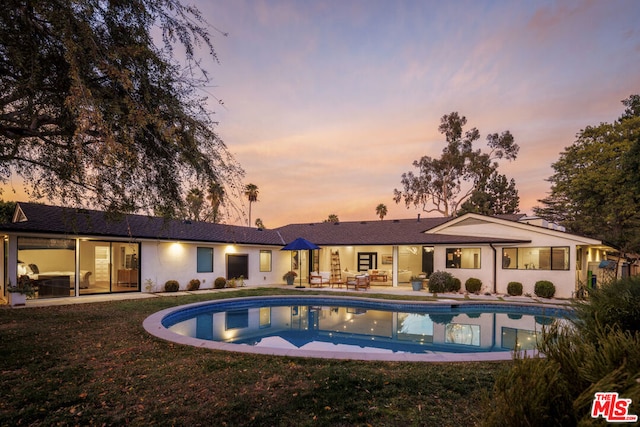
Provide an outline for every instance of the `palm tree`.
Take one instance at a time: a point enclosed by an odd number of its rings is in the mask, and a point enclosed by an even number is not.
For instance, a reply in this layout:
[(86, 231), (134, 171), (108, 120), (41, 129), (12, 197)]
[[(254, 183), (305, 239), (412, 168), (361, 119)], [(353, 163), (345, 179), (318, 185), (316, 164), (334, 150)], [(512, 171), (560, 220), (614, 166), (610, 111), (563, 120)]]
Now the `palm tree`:
[(386, 205), (381, 203), (376, 208), (376, 213), (380, 218), (382, 221), (385, 216), (386, 216), (388, 211)]
[(207, 198), (211, 204), (212, 210), (212, 223), (218, 223), (220, 219), (219, 210), (220, 206), (224, 201), (225, 191), (223, 186), (216, 182), (212, 182), (208, 187)]
[(338, 223), (339, 222), (339, 218), (338, 218), (337, 214), (330, 214), (327, 219), (322, 222)]
[(201, 213), (204, 201), (204, 196), (201, 190), (197, 188), (193, 188), (189, 190), (186, 196), (187, 214), (189, 219), (198, 221), (201, 220)]
[(263, 222), (260, 218), (257, 218), (255, 222), (256, 227), (262, 229), (266, 229)]
[(258, 187), (254, 184), (247, 184), (245, 188), (245, 190), (244, 195), (248, 197), (249, 203), (249, 212), (248, 223), (250, 226), (251, 222), (251, 207), (253, 202), (257, 202), (258, 200), (258, 192), (259, 194)]

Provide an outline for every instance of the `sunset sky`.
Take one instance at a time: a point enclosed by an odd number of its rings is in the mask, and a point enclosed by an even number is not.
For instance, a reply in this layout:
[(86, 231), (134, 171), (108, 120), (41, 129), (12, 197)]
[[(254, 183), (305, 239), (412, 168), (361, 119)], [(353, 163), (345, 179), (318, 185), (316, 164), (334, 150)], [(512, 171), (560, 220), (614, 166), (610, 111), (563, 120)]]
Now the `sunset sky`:
[(485, 148), (486, 134), (510, 130), (521, 148), (517, 161), (501, 164), (500, 171), (515, 180), (521, 198), (520, 209), (527, 214), (548, 191), (552, 164), (583, 127), (615, 120), (624, 109), (620, 101), (640, 91), (640, 0), (550, 1), (402, 1), (346, 0), (324, 1), (197, 0), (195, 4), (208, 20), (220, 63), (203, 57), (203, 64), (211, 74), (210, 105), (219, 124), (217, 131), (246, 172), (245, 182), (259, 186), (259, 201), (252, 206), (252, 222), (261, 217), (267, 228), (301, 222), (318, 222), (335, 213), (342, 220), (376, 220), (375, 206), (383, 202), (388, 208), (387, 219), (415, 217), (420, 211), (392, 201), (393, 190), (400, 187), (401, 174), (413, 169), (412, 162), (424, 155), (440, 157), (445, 138), (437, 131), (442, 115), (456, 111), (468, 118), (467, 129), (477, 126), (482, 137), (477, 148)]
[(210, 22), (220, 63), (210, 65), (214, 96), (225, 104), (223, 108), (212, 98), (220, 135), (246, 171), (246, 182), (259, 186), (259, 201), (252, 207), (252, 222), (259, 216), (268, 228), (295, 222), (318, 222), (335, 213), (342, 220), (376, 220), (375, 207), (382, 202), (389, 208), (387, 219), (415, 217), (420, 211), (392, 201), (393, 190), (400, 187), (401, 174), (412, 169), (412, 162), (424, 155), (439, 157), (445, 140), (437, 130), (442, 115), (455, 111), (468, 118), (468, 128), (478, 127), (484, 148), (486, 134), (510, 130), (521, 148), (517, 161), (502, 164), (500, 171), (515, 179), (521, 199), (520, 210), (528, 214), (549, 189), (548, 179), (560, 152), (574, 141), (576, 133), (586, 126), (615, 120), (625, 109), (619, 101), (640, 90), (640, 1), (589, 1), (375, 1), (367, 0), (307, 1), (201, 0), (197, 5)]

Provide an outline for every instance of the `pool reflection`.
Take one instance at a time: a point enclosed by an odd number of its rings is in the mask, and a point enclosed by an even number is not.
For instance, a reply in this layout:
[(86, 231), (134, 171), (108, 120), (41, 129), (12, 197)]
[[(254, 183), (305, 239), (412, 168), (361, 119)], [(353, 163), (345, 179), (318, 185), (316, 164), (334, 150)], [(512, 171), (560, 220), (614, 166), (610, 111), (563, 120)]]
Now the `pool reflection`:
[(273, 348), (308, 349), (319, 351), (345, 351), (407, 352), (414, 353), (447, 352), (457, 353), (522, 350), (536, 349), (536, 341), (544, 325), (554, 318), (547, 316), (499, 312), (455, 312), (417, 313), (333, 306), (295, 305), (291, 306), (273, 306), (205, 313), (177, 323), (169, 327), (173, 332), (200, 339)]

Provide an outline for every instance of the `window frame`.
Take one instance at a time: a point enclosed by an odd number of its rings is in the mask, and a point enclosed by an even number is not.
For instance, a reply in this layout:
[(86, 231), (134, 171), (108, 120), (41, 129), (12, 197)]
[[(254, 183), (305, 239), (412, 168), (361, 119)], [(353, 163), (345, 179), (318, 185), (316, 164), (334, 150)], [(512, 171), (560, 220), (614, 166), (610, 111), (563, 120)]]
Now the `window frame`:
[[(213, 247), (198, 246), (196, 249), (196, 273), (210, 273), (214, 272), (214, 252), (215, 252)], [(210, 251), (210, 269), (206, 267), (201, 268), (201, 252), (205, 250)], [(204, 254), (202, 255), (203, 259), (205, 255), (208, 257), (209, 254)]]
[[(260, 250), (259, 253), (259, 271), (262, 272), (271, 272), (272, 270), (272, 263), (273, 259), (271, 250)], [(268, 267), (264, 266), (263, 268), (263, 254), (264, 256), (268, 255)]]
[[(478, 270), (482, 268), (482, 247), (447, 247), (445, 250), (445, 257), (446, 261), (445, 266), (448, 269), (465, 269)], [(474, 260), (473, 266), (466, 266), (466, 262), (463, 267), (464, 252), (471, 252), (471, 255), (477, 255), (477, 266)]]
[[(569, 271), (571, 268), (571, 246), (519, 246), (515, 247), (502, 247), (502, 270), (530, 270), (553, 271)], [(538, 250), (538, 266), (535, 268), (528, 268), (530, 263), (525, 264), (523, 269), (521, 265), (521, 258), (524, 259), (524, 255), (520, 251), (527, 251)], [(548, 253), (547, 259), (540, 260), (540, 254)], [(505, 267), (506, 257), (510, 258), (510, 262), (509, 266)], [(515, 250), (515, 263), (512, 256)], [(541, 268), (542, 264), (546, 268)], [(559, 261), (562, 265), (558, 266)]]

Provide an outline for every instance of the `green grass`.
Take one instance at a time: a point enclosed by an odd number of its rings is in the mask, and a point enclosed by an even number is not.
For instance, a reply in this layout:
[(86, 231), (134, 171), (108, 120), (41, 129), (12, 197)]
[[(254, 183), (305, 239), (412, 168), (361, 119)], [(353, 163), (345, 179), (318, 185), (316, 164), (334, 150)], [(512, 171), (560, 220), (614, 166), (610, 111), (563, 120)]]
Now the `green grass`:
[(217, 425), (276, 426), (429, 425), (452, 426), (477, 424), (482, 414), (480, 402), (491, 393), (496, 376), (510, 366), (512, 362), (444, 364), (348, 361), (278, 357), (225, 352), (183, 346), (160, 340), (147, 334), (142, 327), (142, 320), (154, 312), (172, 306), (204, 300), (242, 296), (296, 293), (292, 290), (245, 289), (236, 291), (185, 296), (23, 309), (0, 309), (0, 358), (2, 362), (0, 396), (0, 425)]

